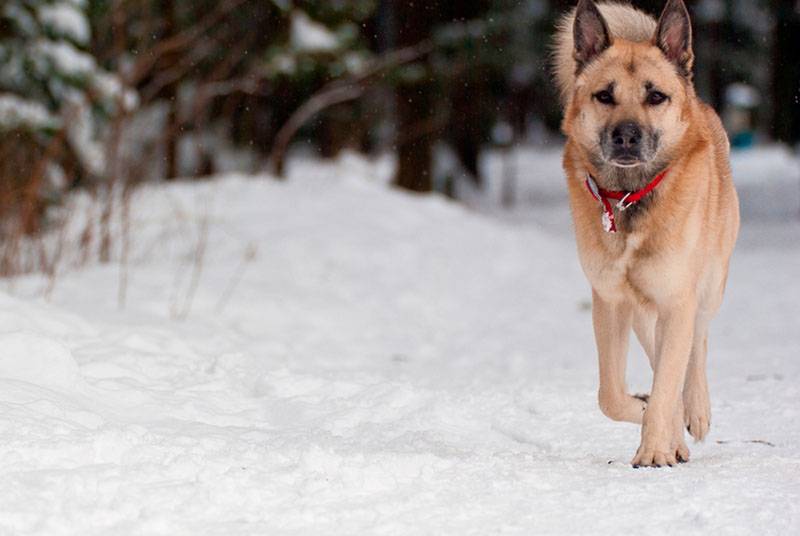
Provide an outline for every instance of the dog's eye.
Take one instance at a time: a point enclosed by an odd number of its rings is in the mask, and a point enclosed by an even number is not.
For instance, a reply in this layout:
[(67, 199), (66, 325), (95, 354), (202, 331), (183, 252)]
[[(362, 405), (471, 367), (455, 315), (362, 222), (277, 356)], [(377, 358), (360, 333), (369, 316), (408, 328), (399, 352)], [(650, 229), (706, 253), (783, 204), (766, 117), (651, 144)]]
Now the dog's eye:
[(607, 105), (614, 105), (615, 101), (612, 93), (607, 90), (603, 90), (594, 94), (593, 96), (596, 100), (602, 104)]
[(652, 91), (647, 94), (646, 101), (647, 105), (655, 106), (659, 105), (669, 98), (668, 96), (658, 91)]

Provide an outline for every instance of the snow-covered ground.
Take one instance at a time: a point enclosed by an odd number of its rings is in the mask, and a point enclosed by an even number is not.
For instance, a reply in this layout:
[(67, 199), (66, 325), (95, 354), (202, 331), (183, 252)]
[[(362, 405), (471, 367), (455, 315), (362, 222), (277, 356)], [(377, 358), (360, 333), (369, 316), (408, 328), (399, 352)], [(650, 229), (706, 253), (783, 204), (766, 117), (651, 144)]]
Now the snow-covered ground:
[[(692, 462), (673, 468), (634, 470), (628, 463), (638, 445), (638, 428), (603, 418), (596, 405), (596, 365), (586, 284), (576, 258), (557, 150), (525, 150), (487, 161), (491, 176), (517, 175), (517, 204), (510, 212), (497, 209), (498, 180), (470, 208), (438, 197), (408, 195), (386, 187), (392, 164), (345, 156), (334, 164), (294, 161), (289, 182), (239, 176), (141, 190), (133, 200), (134, 223), (124, 309), (119, 309), (120, 264), (95, 265), (50, 279), (33, 275), (0, 284), (0, 534), (286, 535), (291, 534), (800, 534), (800, 163), (779, 149), (765, 149), (733, 158), (742, 197), (744, 226), (731, 271), (726, 304), (713, 326), (710, 349), (713, 426), (707, 443), (692, 446)], [(628, 381), (633, 391), (647, 391), (650, 373), (640, 350), (633, 350)]]

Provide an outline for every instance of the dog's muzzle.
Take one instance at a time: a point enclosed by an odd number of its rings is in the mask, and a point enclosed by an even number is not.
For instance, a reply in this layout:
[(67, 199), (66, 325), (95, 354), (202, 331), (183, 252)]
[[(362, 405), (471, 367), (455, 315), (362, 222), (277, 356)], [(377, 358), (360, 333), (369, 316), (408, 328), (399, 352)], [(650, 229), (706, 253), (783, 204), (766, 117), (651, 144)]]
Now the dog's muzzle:
[(649, 146), (649, 138), (638, 123), (632, 121), (623, 121), (610, 128), (605, 129), (602, 136), (601, 146), (606, 160), (613, 165), (621, 167), (633, 167), (644, 163), (648, 160)]

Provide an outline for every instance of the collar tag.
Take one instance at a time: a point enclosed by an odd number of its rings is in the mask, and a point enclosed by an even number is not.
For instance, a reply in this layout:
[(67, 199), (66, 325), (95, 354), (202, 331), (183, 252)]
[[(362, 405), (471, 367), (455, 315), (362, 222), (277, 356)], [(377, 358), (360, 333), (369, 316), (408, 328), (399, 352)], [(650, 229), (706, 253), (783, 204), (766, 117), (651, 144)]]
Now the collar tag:
[(604, 209), (602, 216), (602, 223), (604, 231), (608, 233), (616, 233), (616, 227), (613, 218), (613, 213), (608, 212)]
[(603, 211), (601, 218), (602, 227), (606, 233), (616, 233), (617, 231), (613, 209), (611, 204), (601, 192), (596, 182), (590, 174), (587, 174), (585, 184), (591, 195), (601, 204)]

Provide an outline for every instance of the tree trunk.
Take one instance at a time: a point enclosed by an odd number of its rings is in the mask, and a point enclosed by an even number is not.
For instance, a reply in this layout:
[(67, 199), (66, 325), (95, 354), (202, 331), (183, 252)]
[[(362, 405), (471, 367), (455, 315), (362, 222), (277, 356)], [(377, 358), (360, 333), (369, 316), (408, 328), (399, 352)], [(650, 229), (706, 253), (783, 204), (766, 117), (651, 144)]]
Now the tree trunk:
[[(164, 175), (167, 180), (171, 180), (177, 177), (179, 173), (178, 164), (178, 147), (180, 127), (178, 113), (178, 91), (177, 82), (171, 82), (164, 87), (160, 96), (167, 101), (168, 109), (163, 137), (164, 149), (164, 160), (165, 164)], [(168, 39), (178, 32), (177, 16), (173, 0), (160, 0), (160, 7), (165, 19), (163, 39)], [(178, 57), (173, 54), (166, 54), (159, 66), (159, 70), (166, 71), (173, 67)]]
[[(434, 88), (427, 62), (420, 62), (425, 74), (415, 82), (401, 81), (395, 92), (397, 122), (396, 135), (396, 147), (398, 158), (398, 167), (394, 182), (398, 187), (419, 192), (427, 192), (433, 190), (432, 165), (432, 147), (435, 138), (430, 127), (434, 120)], [(437, 13), (437, 7), (420, 3), (398, 1), (393, 3), (396, 34), (396, 48), (410, 46), (429, 38)]]
[(772, 94), (771, 135), (777, 140), (792, 144), (800, 142), (800, 64), (797, 60), (798, 35), (800, 35), (800, 15), (795, 7), (795, 0), (771, 0), (775, 9), (776, 23), (771, 62), (772, 76), (771, 90)]
[[(469, 177), (479, 187), (482, 183), (479, 167), (479, 153), (486, 134), (486, 123), (483, 119), (491, 114), (484, 113), (487, 101), (487, 70), (472, 58), (468, 58), (470, 67), (455, 77), (452, 83), (451, 105), (452, 109), (448, 130), (453, 147)], [(490, 3), (485, 0), (461, 0), (451, 4), (448, 16), (455, 21), (468, 21), (482, 17), (490, 7)]]

